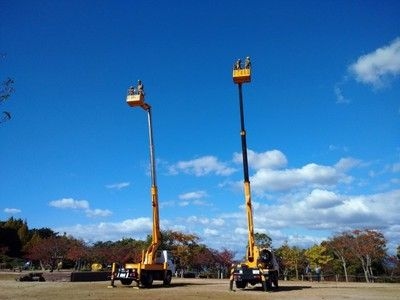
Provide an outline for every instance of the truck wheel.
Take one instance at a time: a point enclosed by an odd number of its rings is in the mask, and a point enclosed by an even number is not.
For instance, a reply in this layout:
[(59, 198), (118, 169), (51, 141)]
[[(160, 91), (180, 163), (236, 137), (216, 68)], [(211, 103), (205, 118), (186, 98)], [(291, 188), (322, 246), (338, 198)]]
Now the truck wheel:
[(265, 282), (266, 289), (264, 290), (267, 291), (272, 289), (272, 283), (271, 278), (268, 278)]
[(246, 288), (247, 284), (247, 282), (245, 281), (237, 281), (235, 282), (236, 288), (241, 289), (242, 289)]
[(134, 280), (128, 279), (120, 279), (121, 284), (124, 285), (130, 285), (133, 281)]
[(148, 274), (143, 274), (141, 278), (141, 283), (144, 287), (148, 288), (152, 286), (153, 280), (152, 274), (150, 273), (146, 273)]
[(262, 282), (262, 287), (264, 292), (267, 292), (267, 280), (263, 281)]
[(278, 273), (277, 270), (274, 274), (273, 279), (272, 279), (275, 289), (278, 289)]
[(170, 285), (172, 279), (172, 275), (171, 271), (167, 271), (167, 273), (163, 281), (163, 285), (168, 286)]

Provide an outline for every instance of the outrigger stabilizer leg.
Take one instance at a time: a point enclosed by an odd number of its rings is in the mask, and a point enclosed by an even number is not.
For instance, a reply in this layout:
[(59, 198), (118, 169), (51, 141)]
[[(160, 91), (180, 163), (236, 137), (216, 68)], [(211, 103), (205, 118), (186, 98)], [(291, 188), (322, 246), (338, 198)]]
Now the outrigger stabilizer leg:
[(111, 281), (109, 286), (108, 287), (108, 288), (112, 288), (116, 287), (114, 283), (115, 279), (116, 263), (114, 263), (112, 264), (111, 277)]

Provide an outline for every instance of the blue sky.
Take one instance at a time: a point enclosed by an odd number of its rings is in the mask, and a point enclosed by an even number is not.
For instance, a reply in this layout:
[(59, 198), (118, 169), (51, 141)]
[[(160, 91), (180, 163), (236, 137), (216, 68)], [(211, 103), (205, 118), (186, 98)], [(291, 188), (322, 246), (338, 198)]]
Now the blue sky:
[(146, 112), (139, 108), (131, 108), (125, 102), (127, 88), (141, 79), (145, 86), (146, 100), (152, 107), (157, 177), (162, 228), (197, 234), (203, 243), (217, 249), (224, 247), (237, 251), (239, 257), (245, 250), (247, 228), (244, 209), (238, 94), (237, 86), (232, 83), (231, 69), (235, 60), (249, 55), (252, 60), (252, 82), (243, 86), (245, 119), (256, 232), (268, 233), (277, 248), (286, 240), (291, 245), (308, 247), (344, 230), (366, 228), (379, 229), (386, 235), (391, 252), (400, 244), (400, 146), (398, 136), (400, 132), (400, 5), (398, 1), (59, 1), (0, 1), (0, 53), (0, 75), (2, 80), (9, 76), (15, 80), (15, 93), (0, 109), (12, 112), (12, 119), (0, 125), (0, 220), (12, 216), (27, 220), (30, 227), (48, 227), (89, 241), (116, 240), (125, 237), (141, 239), (151, 232), (151, 217), (148, 137)]

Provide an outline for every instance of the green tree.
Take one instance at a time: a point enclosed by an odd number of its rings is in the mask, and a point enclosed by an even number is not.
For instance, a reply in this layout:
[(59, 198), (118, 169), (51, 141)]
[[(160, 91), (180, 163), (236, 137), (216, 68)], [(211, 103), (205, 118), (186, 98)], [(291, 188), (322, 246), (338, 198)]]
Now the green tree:
[(52, 229), (45, 227), (44, 228), (34, 229), (30, 230), (30, 232), (31, 236), (35, 235), (35, 234), (41, 238), (46, 239), (44, 238), (54, 237), (58, 235), (58, 233), (53, 231)]
[(13, 257), (15, 258), (20, 257), (22, 248), (21, 242), (18, 236), (17, 230), (13, 228), (7, 227), (0, 227), (0, 247), (2, 254), (8, 257)]
[(291, 247), (285, 242), (281, 247), (277, 249), (276, 253), (281, 259), (281, 266), (283, 269), (283, 273), (287, 275), (288, 274), (292, 271), (294, 271), (296, 280), (297, 279), (299, 279), (299, 270), (303, 260), (304, 260), (303, 250), (295, 246)]
[(27, 223), (21, 219), (17, 219), (10, 217), (6, 222), (0, 222), (0, 248), (2, 248), (6, 256), (12, 257), (16, 258), (21, 256), (23, 246), (29, 238)]
[(30, 235), (29, 229), (26, 221), (24, 221), (21, 225), (17, 231), (17, 233), (22, 245), (22, 247), (27, 244), (30, 239), (31, 236)]
[(261, 233), (255, 232), (254, 234), (255, 244), (260, 248), (270, 248), (272, 244), (272, 239), (267, 234), (263, 233)]
[(309, 262), (311, 268), (322, 267), (332, 260), (334, 259), (331, 256), (326, 254), (327, 250), (325, 246), (319, 245), (315, 245), (305, 251), (305, 256)]

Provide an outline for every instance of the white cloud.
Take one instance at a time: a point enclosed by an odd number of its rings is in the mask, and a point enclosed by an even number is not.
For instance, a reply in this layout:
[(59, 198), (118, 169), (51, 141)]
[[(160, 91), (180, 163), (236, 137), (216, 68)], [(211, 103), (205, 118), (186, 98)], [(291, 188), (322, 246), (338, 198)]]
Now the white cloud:
[[(394, 230), (398, 228), (398, 211), (400, 211), (400, 190), (395, 190), (372, 194), (349, 194), (350, 188), (345, 194), (341, 188), (353, 178), (349, 174), (354, 168), (365, 167), (365, 163), (357, 159), (349, 157), (342, 158), (332, 165), (322, 165), (311, 163), (295, 168), (288, 168), (285, 155), (276, 150), (259, 153), (250, 152), (254, 166), (259, 167), (251, 179), (252, 189), (261, 193), (253, 195), (254, 228), (258, 232), (263, 232), (271, 236), (274, 246), (278, 247), (286, 241), (291, 245), (306, 247), (330, 237), (333, 233), (353, 229), (370, 228), (380, 230), (388, 237), (394, 237), (390, 245), (398, 244), (400, 237)], [(247, 219), (242, 197), (225, 199), (233, 204), (220, 209), (216, 207), (201, 214), (199, 209), (189, 217), (181, 216), (175, 218), (173, 212), (171, 218), (160, 220), (163, 228), (196, 234), (202, 243), (216, 249), (227, 248), (236, 251), (238, 256), (244, 254), (247, 238)], [(68, 229), (61, 228), (56, 231), (69, 233), (87, 240), (96, 240), (119, 239), (123, 237), (144, 238), (151, 233), (152, 221), (148, 218), (139, 218), (112, 223), (100, 223), (87, 226), (75, 226)], [(165, 206), (190, 205), (201, 205), (203, 197), (209, 197), (208, 193), (199, 189), (179, 195), (177, 200), (165, 202)], [(107, 210), (93, 210), (89, 207), (81, 211), (94, 215), (108, 215)], [(398, 170), (395, 164), (387, 164), (386, 172)], [(273, 201), (265, 202), (265, 192)], [(71, 202), (64, 201), (64, 206)]]
[(225, 224), (225, 220), (221, 218), (214, 218), (211, 222), (213, 225), (218, 226), (223, 226)]
[(109, 222), (107, 223), (103, 222), (95, 224), (76, 225), (69, 227), (64, 227), (56, 228), (56, 231), (60, 232), (64, 232), (77, 238), (81, 238), (88, 242), (104, 241), (111, 240), (118, 240), (122, 238), (131, 237), (137, 239), (145, 239), (152, 229), (152, 220), (149, 218), (138, 218), (136, 219), (128, 219), (121, 222)]
[[(310, 247), (314, 242), (319, 242), (337, 232), (353, 229), (371, 228), (381, 230), (387, 237), (395, 236), (398, 245), (400, 235), (392, 230), (394, 225), (398, 223), (398, 211), (400, 211), (400, 189), (386, 192), (368, 195), (345, 195), (328, 190), (315, 189), (308, 193), (299, 192), (288, 196), (286, 195), (276, 202), (280, 204), (269, 205), (260, 203), (257, 209), (253, 209), (254, 217), (254, 224), (256, 231), (260, 232), (264, 229), (272, 238), (274, 244), (280, 246), (284, 241), (288, 241), (290, 245), (295, 245), (303, 247)], [(241, 205), (241, 213), (223, 216), (229, 226), (219, 229), (220, 232), (228, 231), (234, 234), (234, 239), (245, 240), (247, 235), (246, 216)], [(294, 235), (290, 232), (297, 232), (301, 235)], [(237, 225), (234, 230), (232, 224)]]
[(187, 218), (187, 222), (190, 223), (195, 223), (205, 225), (205, 224), (209, 224), (210, 222), (210, 220), (208, 218), (195, 216), (191, 216)]
[[(368, 195), (347, 195), (326, 189), (314, 189), (308, 192), (298, 192), (283, 196), (277, 200), (276, 204), (270, 205), (254, 200), (254, 224), (256, 232), (263, 232), (269, 235), (273, 241), (273, 245), (278, 247), (286, 241), (290, 244), (305, 248), (330, 237), (333, 233), (351, 229), (371, 228), (381, 230), (387, 238), (391, 238), (391, 251), (400, 239), (398, 232), (398, 211), (400, 211), (400, 189), (386, 192)], [(197, 234), (202, 242), (215, 249), (227, 248), (234, 250), (241, 256), (244, 252), (247, 241), (247, 224), (246, 215), (242, 204), (232, 212), (213, 216), (202, 216), (193, 215), (185, 219), (175, 219), (161, 220), (162, 228)], [(59, 232), (66, 232), (74, 236), (88, 241), (107, 240), (117, 240), (123, 237), (131, 237), (137, 239), (143, 239), (152, 231), (152, 223), (151, 218), (138, 218), (115, 222), (101, 222), (101, 223), (60, 228), (55, 229)]]
[(315, 189), (307, 196), (305, 200), (305, 204), (311, 208), (317, 209), (320, 208), (324, 208), (324, 209), (336, 206), (342, 203), (342, 201), (334, 192), (326, 190), (316, 189)]
[(105, 210), (99, 209), (87, 209), (85, 212), (87, 216), (92, 217), (106, 217), (111, 215), (113, 213), (110, 210), (106, 209)]
[(243, 236), (248, 234), (248, 232), (247, 228), (239, 227), (235, 228), (234, 231), (235, 235), (241, 235)]
[[(360, 195), (350, 195), (342, 193), (343, 185), (347, 185), (355, 180), (350, 174), (354, 169), (368, 166), (364, 161), (350, 157), (343, 157), (332, 165), (322, 165), (315, 163), (310, 163), (298, 168), (288, 168), (286, 156), (278, 150), (259, 153), (249, 150), (249, 154), (255, 173), (250, 179), (253, 195), (254, 226), (257, 232), (264, 232), (272, 237), (274, 245), (279, 246), (286, 241), (291, 245), (296, 245), (302, 247), (308, 247), (330, 237), (333, 233), (354, 229), (372, 228), (380, 230), (385, 234), (391, 234), (392, 224), (398, 224), (398, 217), (396, 213), (400, 210), (400, 189), (383, 193)], [(189, 232), (194, 231), (208, 245), (215, 247), (231, 247), (235, 250), (244, 251), (247, 238), (247, 222), (243, 204), (236, 210), (213, 217), (204, 218), (193, 216), (180, 223)], [(264, 203), (259, 196), (274, 200), (270, 206)], [(388, 167), (386, 171), (398, 171), (398, 166), (394, 163)], [(241, 163), (241, 154), (235, 153), (233, 161)], [(186, 194), (185, 198), (196, 198), (196, 192)], [(213, 230), (218, 231), (218, 237), (212, 235)], [(331, 146), (330, 150), (336, 150), (337, 146)], [(242, 182), (236, 183), (242, 187)], [(219, 220), (214, 224), (213, 219)]]
[(170, 201), (160, 201), (159, 204), (160, 208), (163, 209), (161, 208), (174, 207), (176, 204), (176, 202), (172, 200)]
[(229, 167), (224, 163), (219, 161), (216, 157), (212, 156), (205, 156), (189, 161), (181, 161), (169, 167), (170, 174), (179, 174), (180, 172), (188, 174), (192, 174), (196, 176), (203, 176), (207, 175), (211, 173), (218, 175), (225, 176), (232, 174), (236, 170)]
[(207, 197), (207, 193), (204, 191), (196, 191), (194, 192), (190, 192), (182, 194), (178, 196), (181, 201), (177, 204), (180, 206), (196, 205), (197, 206), (206, 206), (211, 205), (205, 201), (201, 200), (203, 198)]
[(365, 227), (386, 227), (391, 224), (398, 224), (398, 211), (400, 211), (400, 204), (398, 200), (400, 197), (400, 190), (395, 190), (383, 193), (379, 193), (370, 195), (353, 195), (355, 196), (342, 195), (326, 190), (315, 190), (303, 198), (293, 198), (291, 201), (275, 207), (267, 207), (271, 212), (277, 212), (277, 218), (304, 225), (309, 228), (315, 228), (322, 227), (334, 231), (343, 230), (348, 227), (354, 228)]
[(336, 84), (334, 88), (334, 92), (336, 96), (336, 103), (342, 104), (346, 104), (350, 103), (350, 100), (343, 95), (343, 93), (342, 88), (338, 85), (340, 84)]
[(214, 229), (206, 228), (203, 230), (204, 236), (208, 237), (209, 236), (218, 236), (219, 233), (218, 230)]
[(120, 190), (129, 186), (130, 186), (130, 183), (128, 182), (120, 182), (122, 183), (117, 183), (106, 185), (106, 188), (111, 189)]
[(110, 210), (106, 209), (105, 210), (99, 209), (91, 209), (88, 201), (84, 200), (75, 200), (71, 198), (62, 198), (64, 199), (55, 200), (50, 202), (49, 205), (50, 206), (57, 208), (64, 209), (72, 209), (84, 211), (87, 216), (90, 217), (106, 217), (111, 215), (112, 213)]
[(21, 212), (21, 210), (16, 208), (5, 208), (4, 211), (5, 213), (10, 214), (16, 214)]
[(345, 173), (362, 164), (360, 160), (349, 157), (340, 159), (334, 166), (319, 165), (314, 163), (310, 163), (300, 168), (272, 169), (285, 166), (287, 161), (286, 157), (279, 151), (273, 151), (269, 151), (259, 154), (252, 152), (252, 156), (255, 162), (252, 167), (259, 167), (250, 179), (253, 191), (258, 194), (262, 194), (268, 191), (280, 191), (289, 190), (294, 188), (307, 187), (326, 187), (333, 186), (339, 183), (352, 183), (353, 177)]
[(50, 206), (63, 209), (88, 209), (89, 207), (89, 202), (85, 200), (75, 200), (71, 198), (63, 198), (63, 199), (51, 201), (49, 204)]
[(346, 158), (342, 158), (335, 164), (335, 168), (339, 171), (341, 171), (343, 172), (351, 169), (358, 166), (362, 163), (361, 160), (356, 159), (354, 158), (348, 157)]
[(221, 226), (225, 224), (225, 222), (223, 218), (213, 218), (211, 219), (206, 217), (192, 216), (191, 216), (186, 219), (186, 221), (187, 223), (192, 224), (198, 224), (202, 225), (217, 226), (215, 227)]
[(331, 144), (330, 146), (329, 144), (329, 151), (339, 151), (348, 152), (349, 150), (347, 146), (339, 146)]
[(347, 177), (334, 168), (335, 167), (318, 165), (314, 163), (310, 163), (298, 169), (273, 170), (263, 169), (258, 170), (250, 179), (253, 188), (255, 192), (287, 190), (307, 185), (322, 186), (329, 186), (334, 185), (342, 178)]
[(143, 217), (141, 218), (124, 220), (122, 223), (110, 223), (112, 226), (121, 232), (128, 232), (132, 231), (133, 232), (146, 230), (151, 230), (152, 228), (152, 219)]
[[(256, 153), (256, 152), (248, 148), (247, 153), (249, 165), (251, 168), (258, 169), (263, 168), (272, 169), (279, 168), (283, 167), (287, 165), (287, 160), (285, 155), (281, 151), (277, 150), (273, 150), (260, 153)], [(234, 159), (233, 157), (234, 162), (238, 163), (242, 163), (243, 161), (242, 157), (242, 153), (234, 153)]]
[(201, 200), (195, 200), (191, 203), (194, 205), (199, 206), (212, 206), (212, 204), (208, 202)]
[(291, 234), (282, 239), (280, 239), (281, 243), (279, 244), (283, 244), (283, 242), (287, 241), (290, 246), (296, 246), (305, 249), (315, 244), (320, 244), (322, 241), (327, 240), (327, 237), (320, 237), (307, 234), (306, 235), (302, 234)]
[(222, 226), (226, 223), (225, 222), (224, 218), (218, 217), (220, 218), (212, 218), (212, 219), (205, 217), (191, 216), (186, 219), (186, 222), (193, 225), (194, 224), (206, 225), (213, 226), (217, 227)]
[(208, 194), (204, 191), (197, 191), (193, 192), (189, 192), (184, 194), (179, 195), (179, 199), (186, 200), (196, 199), (200, 199), (206, 197), (207, 195)]
[(355, 76), (356, 80), (365, 84), (369, 84), (376, 88), (384, 86), (387, 82), (387, 78), (396, 76), (400, 74), (400, 38), (397, 38), (389, 45), (377, 49), (373, 52), (359, 57), (356, 62), (349, 66), (349, 72)]

